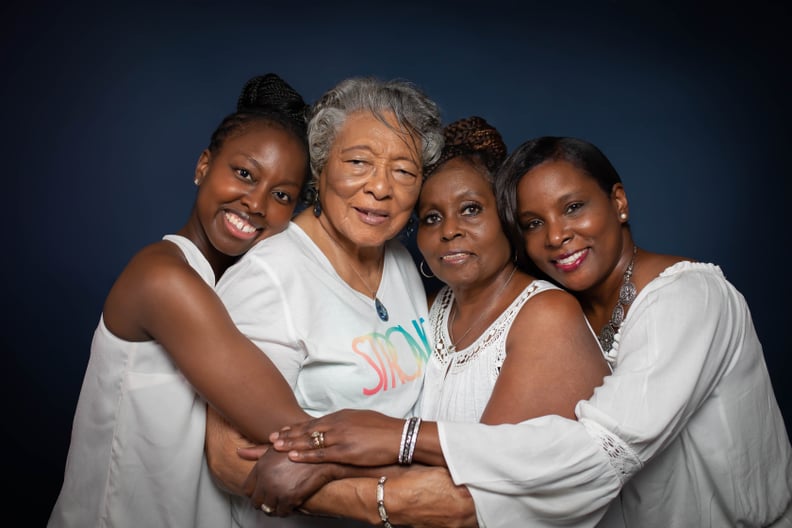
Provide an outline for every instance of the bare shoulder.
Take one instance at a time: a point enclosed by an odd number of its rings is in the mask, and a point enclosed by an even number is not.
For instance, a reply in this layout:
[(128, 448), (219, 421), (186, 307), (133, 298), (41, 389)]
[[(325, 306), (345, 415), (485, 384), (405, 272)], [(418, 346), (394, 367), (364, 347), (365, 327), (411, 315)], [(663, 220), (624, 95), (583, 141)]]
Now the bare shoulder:
[(171, 301), (174, 292), (198, 289), (202, 281), (189, 264), (181, 251), (176, 245), (166, 241), (158, 241), (142, 249), (132, 257), (113, 284), (103, 306), (103, 316), (106, 326), (118, 337), (129, 340), (144, 340), (149, 338), (148, 334), (142, 327), (142, 319), (151, 306), (163, 305)]
[(571, 322), (577, 323), (583, 321), (584, 316), (580, 304), (572, 294), (562, 289), (552, 288), (539, 292), (525, 303), (517, 316), (515, 322), (521, 325), (532, 325), (537, 324), (543, 326)]

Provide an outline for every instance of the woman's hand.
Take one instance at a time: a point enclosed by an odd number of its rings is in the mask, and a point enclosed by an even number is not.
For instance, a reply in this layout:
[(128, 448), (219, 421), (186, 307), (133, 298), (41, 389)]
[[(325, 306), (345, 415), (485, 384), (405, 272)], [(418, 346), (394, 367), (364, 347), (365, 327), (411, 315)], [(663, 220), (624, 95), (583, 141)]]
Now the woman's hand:
[(307, 498), (314, 494), (324, 485), (335, 478), (343, 477), (343, 471), (335, 464), (311, 465), (297, 464), (288, 459), (286, 454), (269, 449), (259, 458), (244, 484), (244, 493), (250, 497), (254, 507), (263, 509), (268, 514), (281, 517), (291, 514), (303, 504)]
[(314, 419), (289, 426), (269, 436), (274, 449), (281, 452), (287, 452), (291, 461), (314, 463), (330, 462), (350, 464), (361, 466), (382, 466), (397, 463), (401, 437), (405, 421), (387, 416), (374, 411), (345, 409)]

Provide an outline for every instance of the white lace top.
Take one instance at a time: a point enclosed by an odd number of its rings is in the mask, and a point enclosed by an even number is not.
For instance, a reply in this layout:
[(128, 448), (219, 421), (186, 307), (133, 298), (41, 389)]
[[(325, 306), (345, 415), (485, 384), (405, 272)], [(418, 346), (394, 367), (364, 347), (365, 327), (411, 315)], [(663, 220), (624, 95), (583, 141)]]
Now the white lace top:
[(506, 356), (506, 342), (511, 326), (524, 304), (535, 294), (550, 289), (559, 289), (547, 281), (537, 280), (529, 284), (502, 314), (467, 348), (455, 351), (448, 330), (448, 321), (454, 298), (452, 291), (446, 286), (440, 290), (429, 312), (429, 321), (434, 334), (433, 351), (428, 363), (424, 383), (420, 413), (424, 419), (472, 422), (478, 422), (489, 400)]

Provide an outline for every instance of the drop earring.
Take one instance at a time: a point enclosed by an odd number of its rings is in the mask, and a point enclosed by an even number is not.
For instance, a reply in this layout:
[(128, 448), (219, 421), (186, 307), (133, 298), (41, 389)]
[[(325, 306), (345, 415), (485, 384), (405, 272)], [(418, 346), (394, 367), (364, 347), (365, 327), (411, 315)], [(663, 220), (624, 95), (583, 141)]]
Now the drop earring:
[(318, 190), (316, 193), (314, 204), (313, 207), (313, 215), (317, 218), (321, 216), (322, 211), (322, 207), (319, 198)]
[(409, 219), (405, 229), (406, 230), (406, 234), (409, 238), (415, 232), (416, 228), (416, 219), (415, 214), (411, 215)]

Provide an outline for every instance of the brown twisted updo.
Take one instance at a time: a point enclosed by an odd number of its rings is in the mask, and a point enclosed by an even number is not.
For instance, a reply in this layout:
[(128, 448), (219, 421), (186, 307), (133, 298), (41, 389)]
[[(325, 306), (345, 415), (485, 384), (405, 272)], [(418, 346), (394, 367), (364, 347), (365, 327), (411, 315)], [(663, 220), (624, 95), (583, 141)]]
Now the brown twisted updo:
[(507, 148), (499, 131), (479, 116), (473, 116), (452, 122), (444, 128), (444, 136), (445, 144), (438, 161), (427, 167), (424, 173), (426, 179), (448, 160), (458, 157), (466, 157), (472, 161), (481, 163), (492, 176), (507, 156)]

